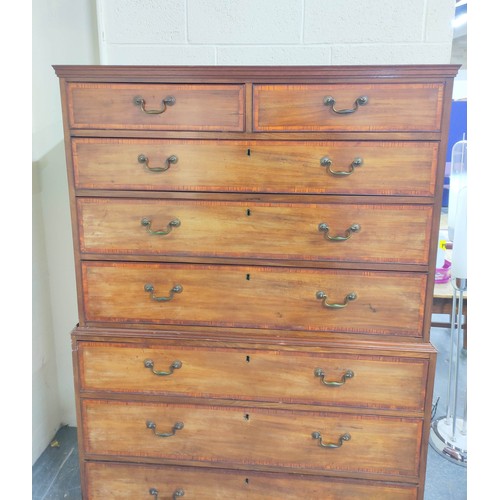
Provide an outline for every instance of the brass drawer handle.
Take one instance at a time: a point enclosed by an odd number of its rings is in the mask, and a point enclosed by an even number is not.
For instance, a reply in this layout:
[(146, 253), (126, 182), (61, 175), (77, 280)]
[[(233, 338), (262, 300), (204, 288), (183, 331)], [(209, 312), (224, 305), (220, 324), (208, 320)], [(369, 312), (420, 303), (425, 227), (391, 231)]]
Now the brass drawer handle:
[(350, 114), (355, 112), (360, 106), (365, 106), (368, 102), (368, 96), (361, 96), (356, 99), (354, 103), (354, 107), (349, 109), (341, 109), (339, 110), (334, 107), (335, 103), (335, 99), (331, 96), (325, 96), (323, 102), (324, 106), (329, 106), (332, 111), (337, 114)]
[(322, 384), (332, 387), (338, 387), (344, 385), (348, 379), (354, 378), (354, 372), (349, 369), (343, 374), (340, 381), (325, 381), (325, 372), (320, 368), (316, 368), (313, 374), (317, 377), (320, 377)]
[(140, 96), (136, 96), (134, 99), (134, 104), (141, 107), (142, 111), (147, 114), (161, 114), (165, 112), (168, 106), (172, 106), (176, 103), (176, 99), (172, 96), (168, 96), (164, 99), (162, 101), (163, 106), (162, 109), (156, 110), (152, 109), (148, 110), (145, 108), (146, 104), (145, 99)]
[(312, 433), (313, 440), (314, 439), (320, 440), (319, 441), (319, 443), (321, 447), (326, 448), (337, 448), (341, 447), (344, 441), (348, 441), (351, 439), (351, 435), (348, 433), (346, 433), (339, 437), (339, 439), (337, 443), (324, 443), (322, 439), (321, 433), (316, 431)]
[(157, 370), (154, 369), (154, 361), (151, 359), (147, 359), (145, 360), (144, 361), (144, 366), (152, 371), (152, 373), (158, 376), (168, 376), (173, 374), (175, 369), (180, 369), (182, 366), (182, 362), (178, 360), (174, 361), (171, 365), (169, 371), (165, 371)]
[(149, 293), (150, 293), (150, 298), (153, 300), (160, 302), (164, 302), (172, 300), (174, 296), (174, 294), (183, 292), (183, 288), (182, 285), (175, 285), (170, 291), (170, 292), (169, 296), (165, 297), (159, 297), (155, 296), (154, 291), (154, 287), (153, 285), (148, 283), (144, 285), (144, 290)]
[(178, 160), (178, 156), (174, 155), (169, 156), (165, 161), (165, 167), (149, 167), (149, 158), (143, 154), (139, 154), (137, 159), (139, 163), (144, 165), (149, 171), (154, 172), (163, 172), (169, 169), (171, 164), (176, 164)]
[(318, 291), (316, 294), (316, 298), (322, 301), (324, 306), (328, 308), (334, 309), (338, 309), (346, 307), (348, 303), (357, 299), (357, 295), (354, 291), (346, 295), (343, 303), (328, 303), (327, 300), (328, 298), (324, 291)]
[(177, 218), (174, 219), (169, 222), (165, 230), (152, 230), (151, 227), (152, 222), (150, 218), (144, 217), (141, 221), (141, 225), (145, 227), (148, 233), (159, 236), (166, 235), (171, 232), (173, 228), (177, 228), (181, 225), (181, 221)]
[(176, 422), (172, 428), (171, 432), (162, 433), (157, 431), (155, 422), (151, 421), (147, 421), (145, 426), (149, 429), (153, 430), (153, 433), (157, 436), (162, 438), (174, 436), (178, 430), (182, 430), (184, 426), (185, 425), (181, 422)]
[[(171, 497), (175, 500), (176, 498), (183, 497), (184, 495), (184, 490), (180, 489), (176, 490), (175, 489), (173, 496)], [(154, 496), (156, 500), (158, 500), (159, 491), (155, 488), (150, 488), (149, 490), (149, 494)]]
[(333, 161), (328, 157), (323, 157), (320, 161), (320, 166), (327, 167), (327, 171), (330, 175), (335, 176), (346, 176), (350, 175), (354, 172), (354, 168), (363, 165), (363, 158), (359, 157), (355, 158), (351, 163), (349, 167), (348, 171), (340, 171), (332, 170)]
[(345, 232), (343, 236), (338, 235), (336, 236), (331, 236), (328, 234), (330, 229), (327, 223), (322, 222), (318, 226), (318, 230), (324, 233), (324, 238), (330, 241), (340, 242), (348, 240), (353, 234), (358, 232), (361, 230), (361, 226), (356, 223), (351, 225)]
[[(180, 489), (177, 489), (173, 494), (172, 498), (175, 500), (177, 498), (184, 496), (184, 490)], [(155, 488), (150, 488), (149, 493), (151, 494), (150, 495), (154, 496), (156, 500), (158, 500), (159, 491)]]

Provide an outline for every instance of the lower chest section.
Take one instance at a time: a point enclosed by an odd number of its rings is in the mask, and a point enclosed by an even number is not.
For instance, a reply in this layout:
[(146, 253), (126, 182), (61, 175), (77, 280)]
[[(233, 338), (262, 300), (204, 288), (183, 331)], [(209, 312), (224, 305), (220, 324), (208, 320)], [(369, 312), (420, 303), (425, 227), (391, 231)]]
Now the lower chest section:
[(417, 498), (428, 402), (426, 397), (435, 354), (419, 345), (386, 345), (385, 349), (364, 343), (334, 343), (321, 348), (295, 344), (254, 344), (244, 341), (214, 340), (212, 331), (211, 341), (155, 338), (152, 332), (142, 338), (121, 337), (110, 330), (105, 340), (89, 340), (74, 334), (74, 356), (79, 386), (78, 400), (84, 473), (89, 499), (117, 495), (121, 498), (160, 498), (160, 490), (168, 498), (190, 493), (195, 498), (271, 498), (277, 494), (287, 498), (339, 498), (350, 492), (348, 498)]

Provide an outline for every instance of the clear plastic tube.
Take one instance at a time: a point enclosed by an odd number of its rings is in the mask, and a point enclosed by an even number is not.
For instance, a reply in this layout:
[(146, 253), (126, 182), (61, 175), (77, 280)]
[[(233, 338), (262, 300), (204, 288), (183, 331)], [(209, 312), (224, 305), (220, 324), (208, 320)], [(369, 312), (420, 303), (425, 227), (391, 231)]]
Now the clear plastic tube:
[(448, 212), (448, 236), (450, 241), (454, 241), (459, 194), (462, 189), (467, 186), (467, 141), (466, 139), (456, 142), (452, 149), (450, 177), (450, 186)]

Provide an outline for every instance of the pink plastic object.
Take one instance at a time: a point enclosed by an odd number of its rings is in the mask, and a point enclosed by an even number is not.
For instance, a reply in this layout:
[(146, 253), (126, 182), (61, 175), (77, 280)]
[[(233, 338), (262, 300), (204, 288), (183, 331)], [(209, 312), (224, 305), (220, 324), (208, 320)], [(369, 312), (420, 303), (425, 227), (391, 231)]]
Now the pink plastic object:
[(436, 268), (435, 277), (435, 283), (442, 284), (447, 283), (450, 281), (451, 277), (451, 263), (449, 260), (445, 259), (443, 267), (439, 268)]

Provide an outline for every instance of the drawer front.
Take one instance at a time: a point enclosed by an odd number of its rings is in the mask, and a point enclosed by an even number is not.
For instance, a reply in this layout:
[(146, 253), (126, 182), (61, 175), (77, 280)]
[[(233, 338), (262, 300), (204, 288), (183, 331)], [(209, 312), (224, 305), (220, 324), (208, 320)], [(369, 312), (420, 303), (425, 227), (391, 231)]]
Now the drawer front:
[(101, 391), (115, 393), (125, 393), (216, 398), (308, 404), (316, 404), (349, 407), (423, 411), (428, 371), (428, 359), (411, 358), (400, 356), (380, 356), (294, 352), (273, 350), (243, 349), (217, 347), (165, 346), (144, 347), (123, 343), (78, 342), (79, 375), (82, 392)]
[(244, 131), (244, 85), (187, 85), (139, 84), (69, 83), (67, 88), (69, 121), (70, 128), (87, 129), (134, 129), (149, 130)]
[(182, 467), (89, 462), (83, 464), (89, 500), (107, 498), (112, 498), (140, 500), (151, 500), (153, 492), (158, 491), (158, 499), (172, 499), (177, 491), (178, 496), (194, 499), (237, 500), (297, 500), (312, 499), (333, 500), (338, 499), (361, 500), (417, 500), (417, 487), (376, 482), (370, 484), (349, 480), (287, 474), (258, 473), (229, 470), (223, 470), (189, 467)]
[(346, 142), (215, 141), (73, 138), (72, 145), (76, 189), (147, 190), (178, 191), (296, 193), (424, 196), (433, 196), (435, 191), (434, 179), (437, 165), (438, 144), (429, 142)]
[(187, 200), (134, 200), (91, 198), (79, 198), (77, 202), (79, 214), (81, 252), (93, 254), (128, 254), (140, 256), (158, 255), (196, 257), (218, 257), (320, 261), (428, 264), (428, 250), (432, 219), (432, 205), (317, 204), (191, 201)]
[[(203, 463), (216, 463), (220, 466), (275, 467), (297, 471), (301, 470), (366, 474), (382, 474), (393, 477), (397, 482), (417, 477), (422, 435), (422, 419), (342, 414), (322, 412), (304, 412), (241, 407), (224, 407), (193, 405), (160, 404), (98, 400), (83, 400), (81, 404), (85, 453), (95, 457), (123, 456), (133, 458), (152, 458)], [(338, 448), (322, 447), (328, 444), (342, 444)]]
[[(310, 131), (338, 131), (383, 132), (416, 131), (436, 132), (440, 130), (442, 113), (444, 85), (440, 83), (432, 84), (409, 83), (405, 84), (343, 84), (321, 85), (254, 85), (254, 130), (259, 132), (268, 131)], [(333, 98), (334, 104), (324, 102), (329, 98)], [(362, 98), (366, 98), (366, 103), (362, 104)]]
[(171, 324), (307, 330), (412, 336), (421, 337), (427, 276), (423, 273), (340, 271), (290, 268), (173, 264), (142, 264), (111, 262), (82, 262), (82, 271), (85, 315), (87, 322), (128, 323)]

